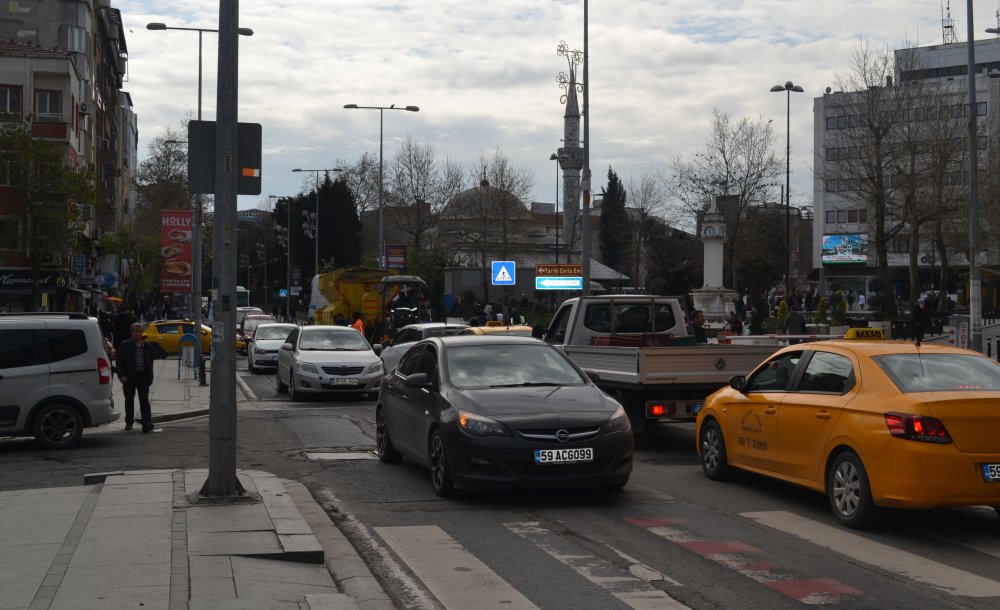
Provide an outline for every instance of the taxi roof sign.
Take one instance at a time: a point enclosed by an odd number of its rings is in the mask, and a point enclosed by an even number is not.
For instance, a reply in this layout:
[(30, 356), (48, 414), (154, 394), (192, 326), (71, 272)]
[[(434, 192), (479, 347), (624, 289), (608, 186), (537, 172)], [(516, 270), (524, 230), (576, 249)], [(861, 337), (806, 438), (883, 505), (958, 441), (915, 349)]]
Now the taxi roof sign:
[(885, 335), (882, 328), (850, 328), (844, 335), (845, 340), (885, 340)]

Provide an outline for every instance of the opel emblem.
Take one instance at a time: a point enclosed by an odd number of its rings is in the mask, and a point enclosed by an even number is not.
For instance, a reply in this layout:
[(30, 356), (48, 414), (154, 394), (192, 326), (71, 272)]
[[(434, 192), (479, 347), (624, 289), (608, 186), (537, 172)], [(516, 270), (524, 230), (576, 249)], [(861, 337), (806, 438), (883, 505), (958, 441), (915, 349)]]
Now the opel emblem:
[(570, 438), (570, 433), (564, 429), (559, 429), (555, 434), (556, 439), (561, 443), (569, 442)]
[(721, 370), (725, 368), (726, 367), (726, 363), (725, 359), (720, 357), (721, 358), (717, 358), (714, 362), (714, 365), (716, 369)]

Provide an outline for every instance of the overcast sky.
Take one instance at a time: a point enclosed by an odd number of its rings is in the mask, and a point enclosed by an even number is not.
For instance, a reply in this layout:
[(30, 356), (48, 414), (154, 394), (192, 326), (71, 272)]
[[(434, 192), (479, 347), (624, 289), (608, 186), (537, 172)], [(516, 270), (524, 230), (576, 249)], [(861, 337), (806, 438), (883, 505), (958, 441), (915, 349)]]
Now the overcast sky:
[[(555, 50), (562, 39), (573, 49), (583, 48), (583, 0), (241, 0), (239, 26), (254, 29), (253, 37), (240, 37), (239, 121), (263, 124), (262, 196), (239, 196), (240, 209), (256, 207), (270, 195), (284, 196), (311, 190), (313, 174), (292, 173), (291, 168), (332, 168), (340, 160), (354, 162), (366, 151), (378, 155), (379, 111), (342, 109), (345, 104), (419, 106), (420, 112), (385, 111), (384, 121), (385, 159), (389, 159), (406, 136), (431, 144), (439, 156), (468, 165), (481, 154), (500, 148), (514, 164), (534, 174), (534, 201), (554, 201), (556, 170), (549, 157), (561, 144), (564, 111), (555, 77), (568, 66)], [(878, 47), (898, 48), (906, 41), (922, 46), (942, 42), (940, 0), (591, 0), (589, 4), (591, 139), (591, 165), (596, 193), (604, 185), (609, 164), (625, 182), (647, 169), (669, 171), (672, 158), (693, 155), (709, 138), (713, 106), (733, 117), (752, 116), (775, 120), (778, 154), (784, 158), (786, 97), (768, 89), (789, 79), (806, 90), (791, 97), (791, 205), (812, 205), (813, 101), (849, 64), (851, 51), (863, 37)], [(122, 12), (129, 54), (127, 83), (139, 121), (139, 155), (142, 159), (151, 140), (167, 128), (182, 129), (185, 117), (197, 109), (198, 33), (146, 30), (149, 21), (180, 27), (217, 28), (219, 3), (202, 0), (111, 0)], [(214, 120), (216, 108), (217, 35), (206, 33), (203, 38), (203, 119)], [(988, 37), (984, 29), (997, 26), (997, 2), (978, 1), (975, 14), (976, 38)], [(950, 8), (960, 40), (967, 40), (966, 2), (955, 0)]]

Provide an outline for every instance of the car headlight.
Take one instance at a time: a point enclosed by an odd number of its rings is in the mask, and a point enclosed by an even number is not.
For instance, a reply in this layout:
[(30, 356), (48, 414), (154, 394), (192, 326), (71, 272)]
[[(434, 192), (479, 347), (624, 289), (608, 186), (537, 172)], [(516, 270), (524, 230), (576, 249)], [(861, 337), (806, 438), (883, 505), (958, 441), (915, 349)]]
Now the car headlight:
[(266, 354), (267, 350), (259, 347), (255, 347), (253, 351), (257, 354)]
[(609, 419), (604, 428), (604, 432), (624, 432), (630, 430), (630, 421), (623, 407), (619, 406)]
[(379, 360), (369, 366), (366, 371), (366, 374), (373, 374), (383, 372), (383, 364), (381, 360)]
[(295, 366), (297, 370), (314, 374), (318, 374), (318, 371), (314, 365), (310, 363), (306, 362), (297, 362)]
[(458, 422), (461, 429), (471, 435), (483, 437), (490, 436), (501, 436), (508, 437), (512, 435), (503, 424), (493, 419), (460, 411), (458, 417)]

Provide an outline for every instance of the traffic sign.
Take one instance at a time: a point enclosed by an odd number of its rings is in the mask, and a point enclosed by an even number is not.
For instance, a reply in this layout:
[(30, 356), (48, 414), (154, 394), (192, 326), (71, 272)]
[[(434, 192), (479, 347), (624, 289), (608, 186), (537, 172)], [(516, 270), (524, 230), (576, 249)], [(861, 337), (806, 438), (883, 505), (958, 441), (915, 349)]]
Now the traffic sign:
[(550, 277), (544, 276), (535, 278), (535, 290), (582, 290), (583, 285), (583, 281), (582, 277)]
[(537, 276), (583, 276), (582, 264), (535, 264), (535, 272)]
[(514, 261), (492, 261), (492, 284), (499, 286), (512, 286), (516, 284), (516, 267)]
[(279, 298), (284, 298), (288, 297), (288, 291), (286, 288), (282, 288), (280, 289), (279, 290)]

